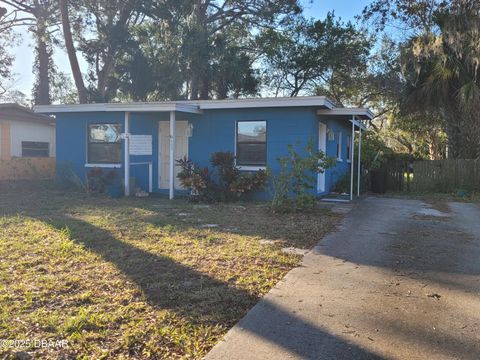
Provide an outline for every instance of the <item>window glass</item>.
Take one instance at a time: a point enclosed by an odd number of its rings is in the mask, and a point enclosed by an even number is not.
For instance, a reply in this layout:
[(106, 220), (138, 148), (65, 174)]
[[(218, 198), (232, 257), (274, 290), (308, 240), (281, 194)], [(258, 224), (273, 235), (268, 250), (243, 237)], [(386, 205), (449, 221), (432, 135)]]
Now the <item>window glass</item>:
[(49, 143), (47, 142), (38, 142), (26, 141), (22, 141), (21, 146), (22, 144), (22, 157), (49, 157)]
[(96, 163), (107, 163), (116, 164), (121, 162), (121, 141), (120, 137), (121, 133), (121, 124), (93, 124), (89, 126), (88, 143), (88, 162), (93, 164)]
[(266, 121), (243, 121), (237, 123), (237, 143), (236, 152), (237, 165), (250, 166), (266, 166)]

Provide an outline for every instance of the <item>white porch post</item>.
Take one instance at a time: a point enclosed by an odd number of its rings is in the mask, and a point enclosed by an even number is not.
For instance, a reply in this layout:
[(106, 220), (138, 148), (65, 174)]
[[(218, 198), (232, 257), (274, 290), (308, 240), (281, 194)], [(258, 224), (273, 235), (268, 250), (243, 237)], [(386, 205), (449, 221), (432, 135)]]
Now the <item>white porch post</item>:
[(358, 150), (358, 166), (357, 185), (357, 196), (360, 196), (360, 192), (361, 174), (361, 152), (362, 132), (362, 128), (363, 127), (359, 126), (359, 131)]
[(175, 159), (176, 137), (176, 115), (175, 111), (171, 111), (170, 114), (170, 151), (169, 174), (170, 175), (169, 182), (169, 198), (172, 199), (174, 198), (175, 168)]
[(350, 200), (353, 200), (353, 195), (354, 189), (353, 191), (354, 185), (354, 147), (355, 129), (355, 125), (354, 121), (355, 119), (353, 116), (352, 123), (351, 143), (351, 157), (350, 155), (351, 163), (351, 170), (350, 189)]
[(129, 147), (130, 117), (130, 112), (125, 112), (124, 127), (124, 132), (125, 136), (124, 141), (124, 193), (126, 197), (130, 196), (130, 182), (129, 184), (130, 176), (130, 151)]

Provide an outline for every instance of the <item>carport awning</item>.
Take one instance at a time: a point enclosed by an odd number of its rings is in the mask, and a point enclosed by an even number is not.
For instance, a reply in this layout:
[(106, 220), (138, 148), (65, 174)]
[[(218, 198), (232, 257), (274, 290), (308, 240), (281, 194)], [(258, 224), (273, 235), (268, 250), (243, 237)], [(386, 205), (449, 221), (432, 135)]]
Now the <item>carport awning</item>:
[(335, 108), (333, 109), (323, 109), (317, 110), (317, 115), (324, 115), (337, 116), (344, 117), (350, 119), (354, 118), (360, 120), (371, 120), (375, 117), (373, 113), (370, 109), (366, 108)]

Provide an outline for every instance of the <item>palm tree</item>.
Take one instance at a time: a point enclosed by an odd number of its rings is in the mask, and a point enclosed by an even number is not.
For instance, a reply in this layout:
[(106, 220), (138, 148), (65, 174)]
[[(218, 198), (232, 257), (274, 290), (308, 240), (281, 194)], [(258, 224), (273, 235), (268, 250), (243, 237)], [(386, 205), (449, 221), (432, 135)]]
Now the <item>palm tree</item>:
[(436, 33), (425, 33), (410, 40), (405, 49), (403, 56), (404, 73), (408, 84), (406, 88), (405, 107), (410, 113), (436, 113), (444, 122), (446, 132), (448, 136), (450, 156), (457, 158), (480, 158), (480, 81), (479, 77), (480, 59), (480, 6), (477, 2), (466, 0), (456, 0), (447, 11), (436, 14), (435, 19), (438, 28)]

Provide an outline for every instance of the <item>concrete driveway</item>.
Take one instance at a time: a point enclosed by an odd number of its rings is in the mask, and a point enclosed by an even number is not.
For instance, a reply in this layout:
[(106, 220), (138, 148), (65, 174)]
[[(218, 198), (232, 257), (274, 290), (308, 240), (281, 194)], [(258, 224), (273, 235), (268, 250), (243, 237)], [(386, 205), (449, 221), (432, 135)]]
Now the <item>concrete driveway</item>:
[(399, 199), (369, 198), (356, 204), (339, 229), (321, 242), (315, 249), (305, 256), (302, 266), (293, 270), (260, 302), (227, 335), (208, 355), (207, 359), (453, 359), (480, 359), (480, 208), (473, 204), (451, 203), (441, 212), (420, 201)]

